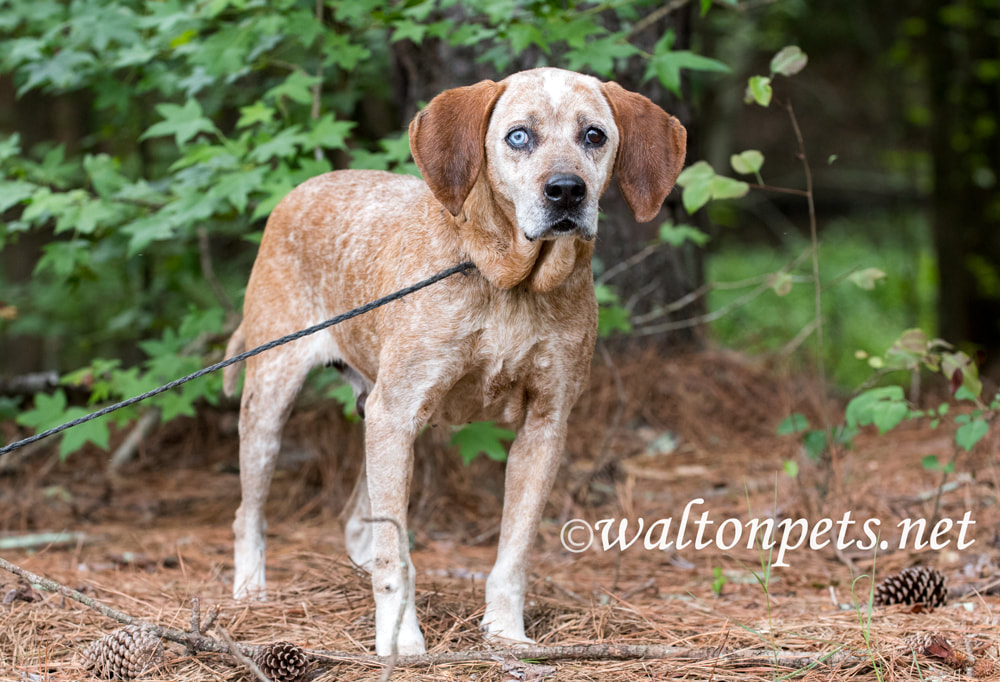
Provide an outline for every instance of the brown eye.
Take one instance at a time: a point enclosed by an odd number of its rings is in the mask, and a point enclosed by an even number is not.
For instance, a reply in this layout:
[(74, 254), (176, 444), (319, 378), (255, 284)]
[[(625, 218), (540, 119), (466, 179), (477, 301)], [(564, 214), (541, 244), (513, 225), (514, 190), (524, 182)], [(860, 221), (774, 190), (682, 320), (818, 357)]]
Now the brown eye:
[(606, 134), (598, 128), (591, 127), (586, 130), (584, 134), (584, 143), (586, 147), (596, 148), (601, 146), (606, 142), (607, 138)]

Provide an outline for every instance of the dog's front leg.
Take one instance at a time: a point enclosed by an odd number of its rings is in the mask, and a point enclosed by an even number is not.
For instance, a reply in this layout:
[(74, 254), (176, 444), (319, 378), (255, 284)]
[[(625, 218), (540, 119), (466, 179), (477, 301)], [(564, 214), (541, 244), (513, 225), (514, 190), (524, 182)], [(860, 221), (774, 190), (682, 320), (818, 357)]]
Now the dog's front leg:
[(529, 415), (511, 449), (506, 468), (504, 503), (497, 559), (486, 583), (486, 607), (482, 625), (489, 638), (495, 637), (520, 642), (533, 642), (525, 636), (523, 614), (529, 552), (547, 499), (562, 458), (567, 426), (565, 418), (540, 417)]
[(408, 427), (413, 420), (396, 416), (386, 409), (377, 389), (370, 394), (366, 409), (365, 437), (366, 451), (366, 474), (372, 517), (394, 518), (402, 527), (402, 539), (394, 523), (377, 522), (372, 529), (373, 545), (372, 580), (376, 612), (376, 653), (381, 656), (391, 655), (393, 634), (401, 607), (404, 613), (397, 640), (399, 654), (403, 655), (425, 653), (425, 644), (416, 615), (415, 604), (414, 568), (410, 559), (407, 530), (407, 510), (415, 433)]

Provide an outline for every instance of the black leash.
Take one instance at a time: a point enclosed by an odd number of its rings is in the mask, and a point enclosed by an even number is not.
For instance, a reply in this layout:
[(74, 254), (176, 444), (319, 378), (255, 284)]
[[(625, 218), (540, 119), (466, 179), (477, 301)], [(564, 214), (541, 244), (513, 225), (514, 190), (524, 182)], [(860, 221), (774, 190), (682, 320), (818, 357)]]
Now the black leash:
[(0, 456), (52, 435), (131, 405), (174, 388), (205, 375), (300, 338), (310, 335), (387, 304), (460, 272), (467, 272), (477, 268), (470, 260), (442, 271), (433, 276), (386, 296), (325, 321), (294, 333), (284, 336), (175, 380), (142, 394), (114, 404), (84, 416), (6, 446), (0, 449)]

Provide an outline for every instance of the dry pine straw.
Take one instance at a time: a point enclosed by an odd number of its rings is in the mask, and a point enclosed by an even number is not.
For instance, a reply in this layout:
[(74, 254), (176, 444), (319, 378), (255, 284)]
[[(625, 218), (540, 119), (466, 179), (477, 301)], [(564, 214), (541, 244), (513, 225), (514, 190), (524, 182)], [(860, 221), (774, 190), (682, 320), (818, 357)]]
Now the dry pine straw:
[[(935, 487), (938, 479), (919, 468), (920, 456), (941, 449), (942, 433), (910, 428), (888, 439), (868, 439), (838, 465), (839, 483), (824, 502), (774, 472), (796, 451), (789, 441), (772, 436), (774, 424), (794, 406), (810, 405), (810, 390), (726, 354), (663, 362), (647, 356), (617, 364), (626, 393), (620, 397), (607, 369), (596, 363), (591, 388), (575, 413), (569, 462), (547, 509), (535, 552), (527, 613), (528, 633), (541, 644), (654, 643), (693, 648), (770, 649), (819, 657), (845, 647), (867, 654), (865, 627), (852, 607), (851, 571), (830, 552), (796, 551), (791, 556), (792, 569), (776, 569), (767, 593), (752, 579), (760, 561), (755, 552), (686, 551), (677, 556), (635, 549), (625, 553), (569, 554), (559, 544), (560, 519), (676, 515), (688, 499), (703, 496), (713, 518), (760, 516), (777, 506), (783, 515), (838, 516), (844, 512), (895, 520), (931, 514), (920, 494)], [(288, 426), (286, 467), (276, 476), (269, 513), (269, 602), (250, 606), (231, 601), (231, 518), (239, 499), (231, 412), (207, 415), (153, 435), (124, 480), (106, 482), (99, 453), (87, 453), (61, 465), (44, 457), (0, 480), (0, 528), (14, 534), (63, 529), (84, 531), (90, 542), (34, 552), (4, 552), (5, 558), (153, 623), (187, 629), (191, 596), (222, 607), (220, 623), (239, 642), (291, 641), (308, 648), (364, 653), (373, 651), (373, 609), (368, 579), (347, 562), (334, 515), (349, 488), (352, 464), (341, 458), (359, 456), (359, 428), (334, 417), (329, 405), (304, 406)], [(418, 611), (431, 652), (479, 649), (484, 579), (494, 557), (503, 469), (488, 461), (461, 468), (443, 446), (448, 434), (430, 433), (419, 446), (411, 515), (415, 538)], [(43, 594), (40, 601), (16, 601), (0, 607), (0, 679), (86, 680), (75, 656), (87, 643), (119, 625), (58, 595)], [(889, 680), (969, 678), (902, 650), (902, 637), (917, 632), (941, 632), (960, 645), (995, 657), (1000, 623), (1000, 599), (988, 595), (919, 615), (897, 607), (876, 610), (870, 623), (871, 647)], [(503, 661), (398, 669), (399, 680), (514, 680), (545, 672), (554, 680), (772, 680), (786, 672), (761, 662), (748, 666), (706, 660), (564, 661), (505, 672)], [(977, 474), (942, 499), (942, 514), (957, 517), (971, 508), (977, 521), (976, 545), (962, 553), (892, 553), (879, 558), (879, 576), (919, 561), (939, 567), (953, 584), (997, 575), (997, 441), (981, 444), (957, 469)], [(245, 670), (223, 655), (189, 656), (173, 644), (162, 680), (247, 680)], [(314, 680), (378, 680), (380, 669), (352, 663), (323, 664)], [(867, 667), (849, 664), (833, 671), (823, 667), (805, 671), (797, 680), (876, 679)], [(676, 432), (681, 446), (672, 454), (649, 454), (665, 430)], [(720, 598), (710, 590), (715, 566), (724, 569), (727, 581)], [(871, 557), (853, 555), (856, 575), (871, 570)], [(19, 584), (13, 576), (0, 575), (2, 595)], [(866, 599), (869, 581), (857, 582), (858, 600)], [(597, 476), (590, 471), (597, 460), (610, 462)], [(619, 429), (607, 432), (620, 410)], [(576, 500), (568, 494), (584, 483)]]

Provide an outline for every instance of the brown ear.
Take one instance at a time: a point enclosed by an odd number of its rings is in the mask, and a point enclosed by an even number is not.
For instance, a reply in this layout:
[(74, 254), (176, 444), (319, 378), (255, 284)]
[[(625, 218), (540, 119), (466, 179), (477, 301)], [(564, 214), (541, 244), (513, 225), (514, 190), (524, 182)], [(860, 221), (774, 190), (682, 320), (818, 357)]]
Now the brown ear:
[(503, 86), (488, 79), (474, 85), (448, 90), (434, 97), (425, 109), (419, 112), (409, 127), (410, 148), (415, 161), (434, 196), (454, 215), (458, 215), (478, 176), (484, 160), (484, 142), (490, 114)]
[(666, 196), (672, 188), (682, 168), (686, 151), (686, 130), (680, 122), (644, 96), (626, 90), (614, 82), (602, 83), (603, 92), (612, 109), (619, 132), (620, 141), (616, 162), (619, 186), (637, 221), (648, 222), (657, 215)]

